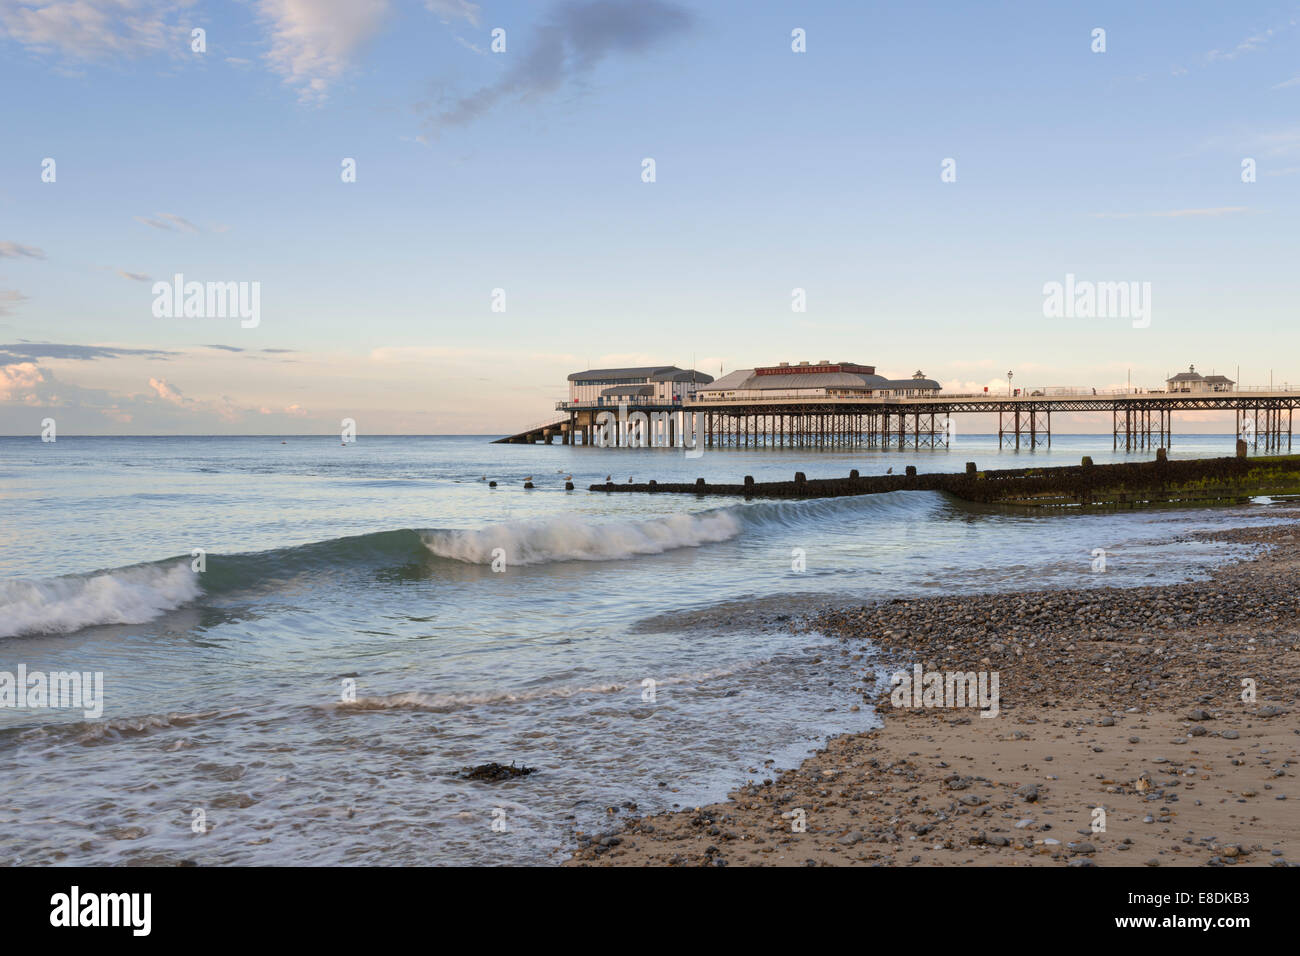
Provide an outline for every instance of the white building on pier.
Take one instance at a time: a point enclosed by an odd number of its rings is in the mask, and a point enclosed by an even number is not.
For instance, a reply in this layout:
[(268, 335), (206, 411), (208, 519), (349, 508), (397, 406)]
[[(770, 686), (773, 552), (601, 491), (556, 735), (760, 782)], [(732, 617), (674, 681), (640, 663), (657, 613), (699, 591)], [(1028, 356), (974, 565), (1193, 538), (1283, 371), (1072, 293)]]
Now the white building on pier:
[(696, 391), (700, 402), (758, 400), (788, 398), (841, 400), (928, 397), (937, 395), (941, 386), (918, 369), (911, 378), (892, 380), (876, 374), (875, 367), (849, 362), (832, 363), (826, 359), (816, 363), (800, 362), (794, 365), (784, 362), (774, 366), (737, 370)]

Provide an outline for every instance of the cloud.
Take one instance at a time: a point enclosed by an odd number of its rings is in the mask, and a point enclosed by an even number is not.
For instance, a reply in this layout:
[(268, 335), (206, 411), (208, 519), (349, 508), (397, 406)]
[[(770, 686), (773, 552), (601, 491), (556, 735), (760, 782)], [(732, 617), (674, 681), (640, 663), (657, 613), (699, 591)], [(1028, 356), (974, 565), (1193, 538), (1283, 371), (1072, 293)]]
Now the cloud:
[(537, 99), (555, 93), (567, 83), (589, 73), (606, 58), (615, 54), (642, 54), (669, 37), (685, 32), (694, 22), (689, 11), (665, 0), (645, 0), (632, 4), (608, 0), (561, 3), (553, 9), (548, 19), (535, 31), (533, 47), (500, 81), (462, 97), (427, 122), (430, 130), (470, 124), (504, 101)]
[(1296, 20), (1292, 20), (1279, 27), (1268, 28), (1243, 40), (1230, 50), (1225, 52), (1217, 49), (1207, 52), (1206, 58), (1211, 61), (1217, 61), (1232, 60), (1243, 54), (1255, 51), (1271, 41), (1274, 37), (1296, 25)]
[(982, 382), (970, 380), (952, 379), (941, 382), (941, 388), (944, 393), (952, 395), (983, 395), (985, 391), (992, 396), (1007, 395), (1008, 384), (1005, 377), (999, 378), (995, 377)]
[(1214, 217), (1239, 213), (1248, 211), (1248, 207), (1231, 206), (1227, 207), (1192, 208), (1155, 212), (1148, 214), (1157, 217), (1171, 217), (1175, 218), (1188, 217), (1198, 217), (1205, 216)]
[(12, 306), (22, 302), (28, 298), (16, 290), (6, 289), (0, 289), (0, 315), (5, 315), (12, 314)]
[(270, 31), (270, 48), (265, 57), (271, 69), (283, 76), (288, 85), (297, 88), (300, 102), (320, 102), (326, 98), (329, 87), (347, 71), (359, 50), (378, 34), (391, 9), (390, 0), (258, 0), (259, 15)]
[(8, 365), (0, 364), (0, 401), (24, 401), (28, 395), (32, 395), (47, 379), (47, 374), (32, 361)]
[(178, 16), (190, 6), (189, 0), (0, 0), (0, 34), (40, 52), (55, 52), (69, 59), (86, 61), (131, 58), (164, 52), (180, 56), (188, 52), (188, 25), (178, 23)]
[(1141, 217), (1179, 218), (1186, 217), (1215, 217), (1235, 214), (1249, 211), (1249, 207), (1231, 206), (1223, 207), (1190, 208), (1140, 213), (1094, 213), (1091, 217), (1101, 219), (1125, 219)]
[(466, 40), (458, 34), (455, 38), (457, 43), (476, 54), (483, 55), (487, 55), (487, 51), (477, 45)]
[(425, 0), (425, 7), (440, 18), (443, 23), (448, 23), (456, 19), (462, 19), (474, 26), (479, 25), (479, 6), (466, 0)]
[(133, 217), (136, 221), (160, 230), (171, 231), (181, 230), (193, 233), (199, 233), (200, 229), (190, 221), (178, 215), (169, 213), (157, 213), (155, 218), (139, 216)]
[(44, 251), (38, 248), (11, 241), (0, 241), (0, 258), (29, 258), (42, 259), (46, 257)]
[(421, 362), (433, 360), (456, 360), (483, 356), (491, 354), (490, 350), (479, 348), (461, 348), (426, 346), (385, 346), (372, 349), (370, 359), (376, 362)]
[(179, 389), (173, 386), (165, 379), (150, 377), (147, 384), (157, 395), (161, 399), (170, 403), (181, 406), (192, 405), (194, 400), (186, 398)]
[(118, 275), (126, 279), (142, 282), (151, 282), (151, 277), (145, 274), (137, 273), (121, 270), (117, 270)]
[(124, 348), (46, 343), (15, 343), (13, 344), (0, 344), (0, 364), (4, 364), (8, 355), (15, 361), (21, 360), (47, 358), (84, 361), (107, 358), (144, 357), (154, 359), (168, 358), (179, 353), (155, 349)]

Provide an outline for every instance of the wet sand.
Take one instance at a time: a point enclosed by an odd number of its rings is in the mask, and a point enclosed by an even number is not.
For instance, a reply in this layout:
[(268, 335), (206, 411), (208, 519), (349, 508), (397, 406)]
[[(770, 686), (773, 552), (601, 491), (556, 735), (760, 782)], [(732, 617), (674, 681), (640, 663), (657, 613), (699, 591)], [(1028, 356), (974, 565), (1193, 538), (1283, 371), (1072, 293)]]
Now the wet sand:
[[(620, 829), (579, 836), (579, 848), (567, 865), (1059, 865), (1092, 866), (1284, 865), (1300, 861), (1300, 792), (1295, 778), (1300, 749), (1300, 512), (1287, 509), (1282, 527), (1214, 532), (1212, 538), (1270, 546), (1260, 557), (1217, 570), (1208, 581), (1174, 585), (910, 599), (825, 611), (800, 625), (842, 638), (844, 652), (861, 671), (863, 696), (885, 721), (878, 731), (836, 737), (794, 771), (749, 781), (723, 803), (626, 821)], [(982, 718), (977, 707), (895, 707), (888, 676), (918, 663), (927, 671), (998, 673), (998, 716)]]

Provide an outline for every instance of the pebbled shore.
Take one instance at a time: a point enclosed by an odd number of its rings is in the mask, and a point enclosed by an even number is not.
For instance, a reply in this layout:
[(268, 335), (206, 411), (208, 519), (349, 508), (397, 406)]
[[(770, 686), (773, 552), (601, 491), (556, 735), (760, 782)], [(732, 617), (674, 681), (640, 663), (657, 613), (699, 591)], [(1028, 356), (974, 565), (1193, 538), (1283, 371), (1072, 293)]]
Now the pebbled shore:
[[(619, 831), (582, 835), (569, 865), (1284, 865), (1300, 862), (1300, 787), (1300, 524), (1300, 512), (1286, 510), (1284, 526), (1214, 532), (1213, 538), (1268, 546), (1258, 558), (1219, 569), (1206, 581), (1176, 585), (920, 598), (823, 611), (802, 625), (837, 637), (863, 676), (861, 690), (885, 720), (880, 731), (836, 737), (799, 767), (770, 780), (757, 775), (724, 803), (629, 821)], [(999, 716), (984, 719), (972, 707), (902, 708), (891, 705), (888, 675), (919, 663), (928, 671), (998, 672)], [(1243, 678), (1255, 681), (1256, 700), (1242, 701)], [(806, 818), (806, 831), (793, 833), (797, 810)], [(1093, 830), (1099, 806), (1104, 812), (1104, 831)]]

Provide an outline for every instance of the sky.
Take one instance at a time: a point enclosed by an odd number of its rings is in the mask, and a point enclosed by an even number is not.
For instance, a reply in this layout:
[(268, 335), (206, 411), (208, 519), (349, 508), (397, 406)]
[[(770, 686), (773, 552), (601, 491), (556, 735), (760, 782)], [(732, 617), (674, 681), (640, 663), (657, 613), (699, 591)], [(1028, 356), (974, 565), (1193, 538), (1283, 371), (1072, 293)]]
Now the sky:
[[(509, 433), (543, 420), (566, 394), (566, 374), (587, 367), (670, 364), (718, 372), (786, 361), (856, 361), (894, 378), (922, 370), (952, 391), (1016, 386), (1151, 387), (1192, 364), (1253, 385), (1300, 382), (1297, 237), (1300, 184), (1300, 2), (989, 3), (550, 0), (0, 0), (0, 434), (35, 435), (50, 416), (62, 434), (295, 434), (336, 432), (351, 417), (359, 434)], [(1137, 283), (1148, 315), (1046, 314), (1046, 287), (1074, 283)], [(213, 308), (167, 314), (154, 283), (234, 283), (258, 301), (255, 320)]]

